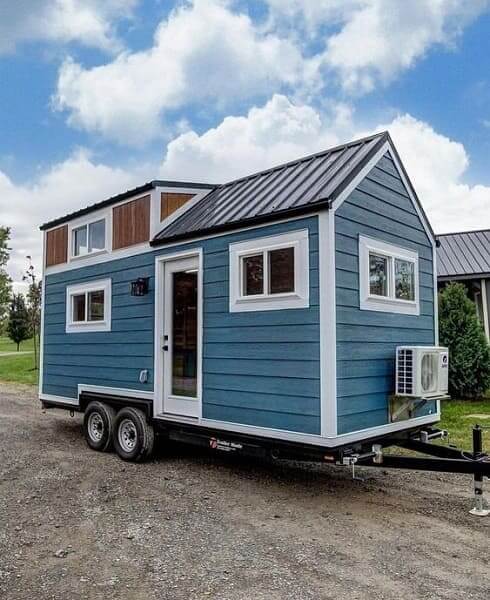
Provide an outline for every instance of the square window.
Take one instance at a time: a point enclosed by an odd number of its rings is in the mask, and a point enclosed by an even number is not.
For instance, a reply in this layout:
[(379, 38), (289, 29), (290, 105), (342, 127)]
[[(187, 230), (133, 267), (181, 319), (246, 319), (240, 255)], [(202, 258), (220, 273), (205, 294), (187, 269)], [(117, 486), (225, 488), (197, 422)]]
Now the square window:
[(419, 257), (416, 251), (394, 245), (384, 241), (359, 235), (359, 309), (412, 315), (420, 315), (419, 284)]
[(282, 249), (272, 250), (268, 252), (269, 266), (269, 293), (274, 294), (294, 292), (295, 286), (295, 258), (294, 247), (291, 247)]
[(104, 321), (104, 292), (103, 290), (88, 292), (88, 321)]
[(73, 256), (79, 256), (87, 254), (88, 250), (87, 243), (87, 226), (83, 226), (73, 230)]
[(89, 236), (88, 251), (89, 253), (97, 251), (105, 250), (105, 220), (103, 219), (92, 223), (89, 226)]
[(230, 312), (265, 311), (309, 307), (309, 233), (307, 228), (259, 238), (254, 238), (229, 244), (230, 289), (229, 300)]
[(79, 294), (72, 296), (72, 318), (73, 322), (84, 322), (85, 320), (86, 297), (85, 294)]
[(66, 287), (66, 322), (65, 329), (66, 333), (75, 333), (92, 332), (111, 331), (111, 308), (112, 294), (111, 290), (112, 283), (111, 279), (107, 279), (71, 285)]
[(246, 296), (259, 295), (264, 293), (264, 273), (263, 254), (256, 255), (250, 256), (242, 258), (243, 272), (243, 295)]
[(369, 287), (371, 296), (372, 295), (388, 297), (388, 258), (371, 253), (369, 255)]
[(396, 258), (395, 261), (395, 297), (402, 300), (415, 301), (415, 267), (414, 262)]

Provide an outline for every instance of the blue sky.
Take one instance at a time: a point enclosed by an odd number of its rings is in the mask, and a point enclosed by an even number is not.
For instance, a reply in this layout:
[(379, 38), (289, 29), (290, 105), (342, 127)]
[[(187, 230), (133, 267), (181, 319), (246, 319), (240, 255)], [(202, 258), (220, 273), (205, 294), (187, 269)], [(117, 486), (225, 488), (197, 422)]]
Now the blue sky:
[(18, 3), (0, 2), (0, 223), (13, 226), (11, 275), (17, 280), (26, 254), (32, 254), (39, 265), (40, 238), (36, 228), (40, 223), (153, 178), (174, 178), (224, 181), (385, 127), (389, 129), (436, 231), (490, 227), (490, 68), (490, 2), (486, 0), (309, 0), (201, 0), (177, 2), (162, 0), (28, 0)]

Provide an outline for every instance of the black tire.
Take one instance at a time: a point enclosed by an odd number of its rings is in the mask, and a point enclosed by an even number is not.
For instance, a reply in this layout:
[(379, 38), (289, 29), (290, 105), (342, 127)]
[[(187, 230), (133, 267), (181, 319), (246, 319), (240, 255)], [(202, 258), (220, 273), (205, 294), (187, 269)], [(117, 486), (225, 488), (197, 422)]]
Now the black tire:
[(113, 438), (114, 424), (116, 416), (115, 410), (110, 406), (98, 401), (93, 401), (87, 407), (85, 411), (83, 425), (85, 438), (90, 448), (97, 451), (106, 452), (112, 450), (113, 446)]
[(118, 412), (115, 420), (113, 434), (114, 446), (117, 453), (122, 460), (133, 462), (140, 462), (146, 459), (152, 454), (154, 443), (154, 430), (152, 426), (147, 423), (146, 416), (141, 410), (131, 407), (125, 407)]

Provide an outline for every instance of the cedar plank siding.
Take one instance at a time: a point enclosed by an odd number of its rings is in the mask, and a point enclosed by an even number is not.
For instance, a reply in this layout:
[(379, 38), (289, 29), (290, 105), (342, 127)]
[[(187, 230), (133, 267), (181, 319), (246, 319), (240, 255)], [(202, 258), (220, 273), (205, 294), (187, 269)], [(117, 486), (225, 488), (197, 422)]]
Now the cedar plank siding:
[(186, 203), (194, 196), (194, 194), (180, 193), (161, 193), (161, 200), (160, 221), (164, 220)]
[(148, 195), (141, 198), (134, 200), (113, 208), (113, 250), (118, 249), (149, 241), (150, 235), (150, 196)]
[(68, 240), (68, 226), (64, 225), (55, 229), (51, 230), (46, 233), (46, 267), (62, 264), (67, 262)]

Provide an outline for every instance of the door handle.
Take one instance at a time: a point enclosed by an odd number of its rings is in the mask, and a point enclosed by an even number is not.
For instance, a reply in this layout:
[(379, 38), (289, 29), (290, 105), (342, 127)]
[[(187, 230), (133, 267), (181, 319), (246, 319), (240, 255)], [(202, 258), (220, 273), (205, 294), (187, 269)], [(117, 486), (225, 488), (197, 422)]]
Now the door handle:
[(164, 345), (162, 348), (163, 351), (168, 351), (169, 348), (168, 345)]

